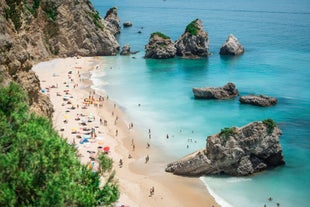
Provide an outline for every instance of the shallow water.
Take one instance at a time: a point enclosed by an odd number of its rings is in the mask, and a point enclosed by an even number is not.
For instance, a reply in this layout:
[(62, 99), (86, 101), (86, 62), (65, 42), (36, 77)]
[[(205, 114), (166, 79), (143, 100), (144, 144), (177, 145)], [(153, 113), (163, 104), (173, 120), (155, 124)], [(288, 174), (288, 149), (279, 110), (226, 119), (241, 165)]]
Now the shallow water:
[[(104, 57), (103, 71), (95, 73), (93, 77), (95, 87), (107, 92), (111, 98), (118, 102), (135, 124), (143, 129), (152, 128), (152, 143), (163, 149), (172, 157), (176, 159), (205, 146), (206, 136), (219, 132), (223, 127), (242, 126), (253, 121), (271, 118), (278, 123), (283, 132), (281, 138), (286, 165), (254, 176), (243, 178), (235, 178), (219, 176), (208, 176), (202, 178), (214, 193), (235, 207), (276, 206), (277, 201), (283, 206), (308, 206), (310, 191), (310, 115), (310, 45), (308, 39), (310, 32), (310, 2), (305, 0), (291, 1), (264, 0), (257, 2), (249, 2), (244, 0), (230, 1), (223, 0), (215, 2), (211, 1), (197, 0), (189, 5), (183, 0), (152, 1), (148, 2), (136, 0), (109, 1), (93, 0), (95, 8), (104, 16), (109, 7), (117, 6), (122, 23), (130, 19), (134, 27), (123, 29), (119, 39), (121, 46), (129, 42), (131, 50), (140, 52), (130, 57)], [(207, 59), (187, 60), (178, 58), (167, 60), (144, 60), (144, 46), (152, 32), (160, 31), (176, 40), (183, 32), (187, 24), (197, 18), (203, 21), (205, 30), (209, 32), (211, 56)], [(242, 95), (251, 93), (264, 94), (277, 97), (279, 102), (275, 107), (263, 108), (240, 104), (238, 99), (221, 101), (194, 100), (191, 87), (214, 86), (222, 86), (228, 82), (234, 82)], [(234, 34), (245, 47), (245, 54), (236, 58), (221, 58), (218, 54), (219, 49), (230, 33)], [(271, 203), (266, 199), (270, 196), (274, 198)], [(165, 137), (169, 133), (169, 140)], [(136, 33), (140, 30), (141, 34)]]

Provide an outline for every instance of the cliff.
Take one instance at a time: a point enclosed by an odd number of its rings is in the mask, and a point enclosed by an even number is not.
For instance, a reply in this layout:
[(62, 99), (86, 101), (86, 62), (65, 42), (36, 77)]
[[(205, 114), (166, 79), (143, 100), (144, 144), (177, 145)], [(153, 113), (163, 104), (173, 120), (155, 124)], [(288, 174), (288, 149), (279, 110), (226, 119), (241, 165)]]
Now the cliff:
[(31, 110), (43, 115), (51, 117), (53, 111), (51, 103), (47, 97), (39, 93), (40, 87), (38, 78), (31, 69), (33, 63), (51, 57), (80, 55), (85, 56), (110, 55), (116, 55), (119, 50), (119, 45), (116, 40), (114, 35), (119, 32), (112, 30), (110, 24), (117, 22), (117, 10), (113, 9), (112, 16), (107, 14), (106, 20), (101, 19), (97, 11), (95, 11), (90, 1), (84, 0), (69, 0), (65, 1), (57, 0), (31, 0), (27, 1), (17, 0), (8, 0), (4, 1), (2, 0), (0, 6), (0, 85), (5, 85), (12, 80), (21, 84), (24, 89), (28, 92)]
[(268, 119), (263, 121), (253, 122), (243, 127), (239, 128), (235, 127), (222, 129), (220, 133), (215, 134), (207, 138), (207, 144), (206, 148), (189, 155), (180, 160), (167, 165), (166, 171), (179, 175), (194, 176), (218, 174), (224, 173), (225, 174), (237, 176), (246, 176), (266, 169), (285, 164), (280, 143), (279, 138), (282, 133), (273, 120)]

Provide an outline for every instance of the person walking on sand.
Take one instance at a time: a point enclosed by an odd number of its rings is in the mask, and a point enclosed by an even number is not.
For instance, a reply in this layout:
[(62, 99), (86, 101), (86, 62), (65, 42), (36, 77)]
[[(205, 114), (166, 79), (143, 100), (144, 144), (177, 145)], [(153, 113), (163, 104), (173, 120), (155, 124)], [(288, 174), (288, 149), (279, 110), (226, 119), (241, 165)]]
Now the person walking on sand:
[(147, 155), (145, 159), (145, 163), (148, 163), (149, 159), (149, 155)]

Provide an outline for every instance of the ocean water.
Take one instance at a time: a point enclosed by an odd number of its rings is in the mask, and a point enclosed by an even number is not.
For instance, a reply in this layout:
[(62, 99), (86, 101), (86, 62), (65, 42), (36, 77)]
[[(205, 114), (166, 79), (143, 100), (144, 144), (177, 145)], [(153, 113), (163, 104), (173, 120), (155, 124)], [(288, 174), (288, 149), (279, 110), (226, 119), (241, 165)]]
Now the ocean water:
[[(152, 129), (152, 143), (163, 149), (172, 159), (177, 159), (195, 150), (205, 147), (207, 136), (218, 132), (225, 127), (236, 126), (240, 127), (254, 121), (273, 118), (284, 132), (280, 139), (287, 165), (249, 177), (205, 176), (201, 178), (223, 206), (246, 207), (274, 206), (278, 203), (285, 207), (307, 207), (310, 202), (310, 53), (310, 0), (265, 0), (257, 1), (237, 0), (233, 1), (223, 0), (214, 1), (204, 0), (187, 1), (183, 0), (155, 0), (151, 1), (133, 0), (118, 0), (112, 1), (92, 0), (96, 9), (104, 16), (106, 11), (113, 6), (117, 6), (121, 22), (132, 21), (133, 27), (123, 28), (119, 37), (120, 45), (131, 44), (131, 51), (141, 51), (128, 57), (119, 56), (103, 58), (105, 63), (102, 70), (95, 72), (93, 76), (95, 88), (104, 91), (123, 108), (128, 117), (141, 129)], [(211, 56), (205, 59), (191, 60), (178, 58), (166, 60), (154, 60), (144, 59), (144, 47), (151, 33), (159, 31), (176, 40), (184, 31), (187, 24), (198, 17), (203, 21), (205, 30), (209, 33)], [(253, 93), (278, 97), (278, 104), (272, 107), (264, 108), (240, 104), (238, 99), (221, 101), (211, 100), (194, 100), (192, 92), (192, 87), (215, 86), (222, 86), (228, 82), (234, 82), (241, 95)], [(232, 32), (245, 47), (245, 52), (242, 56), (234, 58), (222, 58), (218, 53), (221, 46)], [(273, 198), (272, 202), (268, 201), (269, 196)], [(169, 139), (165, 138), (169, 133)]]

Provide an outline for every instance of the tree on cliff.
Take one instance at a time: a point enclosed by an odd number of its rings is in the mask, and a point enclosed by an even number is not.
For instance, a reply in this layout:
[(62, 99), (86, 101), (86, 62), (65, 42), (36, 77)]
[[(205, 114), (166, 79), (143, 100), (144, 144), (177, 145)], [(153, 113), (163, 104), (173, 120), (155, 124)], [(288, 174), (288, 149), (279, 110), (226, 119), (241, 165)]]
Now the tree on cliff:
[(50, 121), (45, 118), (29, 113), (27, 97), (22, 89), (16, 83), (11, 83), (8, 87), (0, 88), (0, 176), (0, 206), (84, 206), (109, 205), (118, 199), (119, 193), (117, 185), (110, 180), (101, 188), (99, 179), (100, 175), (91, 171), (85, 166), (81, 164), (77, 158), (75, 149), (63, 140), (52, 127)]

